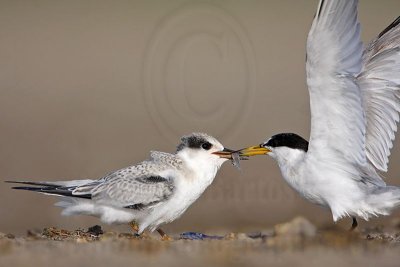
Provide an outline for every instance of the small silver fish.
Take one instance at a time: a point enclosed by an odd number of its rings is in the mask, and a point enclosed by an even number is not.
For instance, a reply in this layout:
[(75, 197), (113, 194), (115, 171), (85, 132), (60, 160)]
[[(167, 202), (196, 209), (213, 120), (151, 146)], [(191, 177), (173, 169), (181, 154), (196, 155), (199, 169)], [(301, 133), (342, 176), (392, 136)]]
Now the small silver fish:
[(232, 155), (232, 160), (231, 158), (232, 165), (236, 167), (239, 171), (241, 169), (240, 166), (240, 158), (241, 160), (239, 152), (234, 152), (230, 155)]

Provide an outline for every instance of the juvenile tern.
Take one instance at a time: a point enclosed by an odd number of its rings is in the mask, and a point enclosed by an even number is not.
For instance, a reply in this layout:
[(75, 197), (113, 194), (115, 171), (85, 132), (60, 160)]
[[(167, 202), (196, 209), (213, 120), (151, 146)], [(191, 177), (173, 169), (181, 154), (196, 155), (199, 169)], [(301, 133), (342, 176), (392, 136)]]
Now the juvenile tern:
[(368, 220), (371, 216), (388, 215), (392, 209), (400, 205), (400, 188), (386, 185), (378, 172), (386, 172), (388, 161), (399, 119), (400, 103), (400, 16), (363, 49), (360, 39), (360, 28), (357, 16), (357, 0), (321, 0), (308, 35), (306, 69), (311, 111), (311, 125), (310, 142), (293, 133), (283, 133), (275, 135), (261, 144), (241, 150), (242, 156), (248, 156), (268, 154), (277, 161), (283, 177), (289, 185), (307, 200), (330, 209), (335, 222), (346, 216), (351, 216), (353, 220), (352, 230), (357, 226), (356, 216)]
[(204, 191), (212, 182), (218, 170), (224, 162), (231, 158), (231, 150), (227, 149), (215, 138), (203, 133), (194, 133), (190, 135), (183, 136), (175, 154), (152, 151), (150, 159), (135, 165), (112, 172), (97, 180), (79, 180), (52, 182), (8, 181), (9, 182), (30, 185), (13, 187), (13, 189), (28, 190), (50, 195), (55, 195), (61, 198), (61, 201), (55, 204), (65, 209), (61, 212), (65, 215), (85, 214), (98, 217), (105, 223), (128, 223), (140, 234), (146, 229), (152, 231), (157, 230), (164, 240), (169, 238), (158, 226), (173, 221), (182, 215), (185, 211)]

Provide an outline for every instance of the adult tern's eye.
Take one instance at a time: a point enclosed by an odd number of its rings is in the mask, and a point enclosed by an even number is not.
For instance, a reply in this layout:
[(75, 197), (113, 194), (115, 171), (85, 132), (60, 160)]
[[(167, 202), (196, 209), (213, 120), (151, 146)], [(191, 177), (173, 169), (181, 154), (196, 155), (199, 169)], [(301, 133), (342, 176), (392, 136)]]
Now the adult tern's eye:
[(200, 146), (204, 149), (207, 150), (209, 150), (212, 146), (212, 144), (208, 142), (204, 143)]

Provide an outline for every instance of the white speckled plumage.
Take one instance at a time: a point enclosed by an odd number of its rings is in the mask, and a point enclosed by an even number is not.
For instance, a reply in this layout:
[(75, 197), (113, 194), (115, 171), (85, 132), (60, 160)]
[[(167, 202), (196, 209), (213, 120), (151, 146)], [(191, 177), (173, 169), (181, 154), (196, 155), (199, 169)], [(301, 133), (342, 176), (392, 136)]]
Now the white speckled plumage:
[[(104, 223), (129, 223), (133, 221), (139, 225), (139, 234), (146, 229), (153, 231), (163, 224), (173, 221), (182, 215), (185, 211), (204, 191), (213, 181), (219, 168), (227, 159), (212, 153), (224, 150), (222, 144), (213, 137), (202, 133), (194, 133), (182, 138), (176, 154), (152, 151), (150, 159), (129, 167), (112, 172), (97, 180), (83, 180), (52, 182), (17, 182), (36, 186), (38, 187), (16, 187), (16, 189), (34, 190), (41, 193), (61, 196), (61, 201), (55, 204), (64, 208), (63, 215), (69, 215), (84, 214), (99, 217)], [(206, 149), (201, 146), (205, 143), (210, 143), (211, 147)]]

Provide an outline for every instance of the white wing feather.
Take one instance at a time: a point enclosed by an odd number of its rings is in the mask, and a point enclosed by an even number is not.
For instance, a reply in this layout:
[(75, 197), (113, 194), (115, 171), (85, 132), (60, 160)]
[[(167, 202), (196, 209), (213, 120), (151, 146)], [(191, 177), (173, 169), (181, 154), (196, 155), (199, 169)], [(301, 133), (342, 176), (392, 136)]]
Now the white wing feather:
[(365, 118), (361, 92), (356, 80), (356, 75), (361, 72), (362, 54), (362, 44), (360, 40), (360, 28), (357, 18), (357, 0), (349, 0), (325, 1), (321, 0), (307, 40), (307, 80), (310, 96), (311, 118), (311, 129), (309, 149), (309, 155), (316, 155), (320, 159), (329, 159), (329, 161), (345, 161), (350, 164), (359, 165), (366, 165), (365, 140)]
[(387, 171), (388, 159), (397, 128), (397, 122), (399, 121), (400, 101), (400, 16), (390, 25), (374, 40), (369, 44), (363, 54), (363, 66), (362, 71), (358, 77), (358, 82), (363, 94), (367, 120), (366, 125), (366, 153), (369, 160), (376, 168), (382, 171)]

